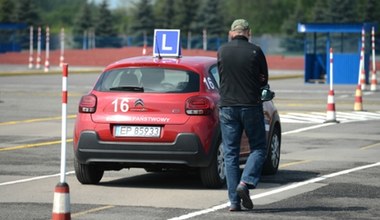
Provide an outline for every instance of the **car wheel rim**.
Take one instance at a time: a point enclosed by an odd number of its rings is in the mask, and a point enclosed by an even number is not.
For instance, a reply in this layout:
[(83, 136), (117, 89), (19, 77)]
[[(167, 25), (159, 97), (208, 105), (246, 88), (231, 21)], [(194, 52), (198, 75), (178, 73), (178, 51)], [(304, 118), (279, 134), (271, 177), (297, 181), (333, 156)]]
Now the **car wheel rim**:
[(279, 162), (280, 152), (280, 143), (279, 138), (277, 134), (274, 134), (272, 138), (271, 145), (271, 159), (273, 167), (277, 167)]
[(223, 152), (222, 145), (220, 145), (218, 149), (217, 156), (217, 167), (219, 176), (221, 180), (224, 180), (225, 178), (225, 166)]

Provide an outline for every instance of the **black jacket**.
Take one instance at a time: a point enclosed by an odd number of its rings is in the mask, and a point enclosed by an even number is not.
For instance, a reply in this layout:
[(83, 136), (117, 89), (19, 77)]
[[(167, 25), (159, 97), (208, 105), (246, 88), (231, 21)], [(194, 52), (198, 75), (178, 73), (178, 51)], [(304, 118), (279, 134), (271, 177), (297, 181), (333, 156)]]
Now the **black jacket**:
[(218, 62), (218, 69), (220, 77), (220, 106), (253, 106), (261, 104), (261, 93), (260, 88), (268, 84), (268, 69), (266, 59), (264, 54), (260, 47), (249, 42), (247, 38), (243, 36), (237, 36), (233, 39), (220, 47), (217, 54)]

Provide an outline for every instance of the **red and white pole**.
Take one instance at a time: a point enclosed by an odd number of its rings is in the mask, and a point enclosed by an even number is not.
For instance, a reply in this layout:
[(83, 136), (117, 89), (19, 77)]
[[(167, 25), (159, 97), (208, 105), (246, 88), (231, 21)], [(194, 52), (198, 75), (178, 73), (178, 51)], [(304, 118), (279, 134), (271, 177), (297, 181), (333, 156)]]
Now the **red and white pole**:
[(29, 69), (32, 69), (33, 67), (33, 26), (30, 26), (30, 40), (29, 55)]
[(64, 28), (61, 28), (60, 41), (60, 65), (61, 69), (63, 67), (64, 59)]
[(330, 88), (327, 101), (327, 110), (326, 119), (325, 123), (328, 123), (333, 122), (338, 123), (338, 121), (336, 119), (335, 103), (334, 98), (333, 79), (333, 50), (334, 49), (330, 48), (330, 76), (329, 74), (330, 80)]
[(69, 185), (66, 182), (66, 152), (67, 120), (67, 107), (68, 95), (67, 88), (68, 68), (68, 64), (63, 64), (62, 75), (62, 115), (61, 138), (61, 157), (60, 182), (56, 185), (54, 193), (54, 200), (52, 214), (52, 220), (71, 220), (70, 207)]
[(203, 50), (205, 50), (206, 52), (207, 48), (207, 30), (205, 29), (203, 29)]
[(371, 83), (370, 89), (371, 91), (375, 91), (377, 90), (377, 86), (376, 65), (375, 47), (375, 29), (376, 28), (372, 27), (372, 34), (371, 32), (372, 38), (371, 37), (372, 43), (372, 66)]
[(50, 41), (49, 37), (50, 39), (50, 31), (48, 25), (46, 28), (46, 40), (45, 57), (45, 66), (44, 71), (47, 72), (48, 72), (50, 67), (49, 60)]
[(358, 83), (361, 87), (362, 90), (365, 90), (366, 88), (366, 83), (365, 66), (365, 58), (364, 60), (365, 52), (365, 31), (363, 27), (362, 30), (361, 47), (360, 59), (359, 70), (359, 83)]
[(191, 31), (188, 31), (187, 40), (187, 49), (190, 50), (191, 48), (192, 35)]
[(359, 71), (358, 84), (355, 91), (355, 98), (354, 107), (354, 111), (362, 111), (363, 109), (363, 107), (362, 102), (363, 104), (362, 95), (362, 90), (366, 89), (365, 88), (365, 74), (364, 65), (365, 61), (364, 60), (365, 40), (365, 35), (364, 26), (362, 29), (362, 37), (360, 59), (359, 67)]
[(330, 83), (329, 81), (330, 87), (330, 91), (333, 90), (333, 48), (330, 48), (329, 54), (330, 58), (330, 66), (329, 64), (330, 72)]
[(41, 27), (38, 27), (37, 36), (37, 51), (36, 64), (36, 68), (39, 69), (40, 69), (41, 61)]
[(143, 46), (142, 55), (146, 55), (147, 51), (147, 33), (148, 32), (144, 31), (143, 36)]
[(95, 31), (93, 28), (90, 33), (91, 35), (90, 41), (91, 47), (89, 48), (94, 49), (96, 48), (96, 36)]
[(66, 164), (66, 140), (67, 128), (66, 124), (67, 118), (67, 107), (68, 95), (67, 88), (68, 68), (68, 64), (63, 64), (62, 75), (62, 117), (61, 138), (61, 176), (60, 180), (62, 183), (65, 182)]

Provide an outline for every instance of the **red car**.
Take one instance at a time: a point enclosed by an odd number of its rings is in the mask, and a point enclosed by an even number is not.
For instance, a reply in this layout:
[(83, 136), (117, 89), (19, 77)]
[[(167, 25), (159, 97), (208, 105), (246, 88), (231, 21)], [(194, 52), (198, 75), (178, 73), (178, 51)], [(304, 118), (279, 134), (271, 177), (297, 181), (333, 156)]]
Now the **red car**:
[[(222, 187), (225, 183), (224, 163), (221, 145), (222, 141), (218, 118), (218, 104), (219, 95), (218, 90), (219, 78), (216, 58), (199, 56), (174, 58), (157, 58), (145, 56), (121, 60), (108, 66), (100, 76), (93, 89), (86, 95), (81, 98), (74, 131), (74, 148), (75, 156), (74, 160), (76, 177), (83, 184), (98, 184), (106, 170), (119, 170), (125, 168), (144, 168), (148, 171), (168, 171), (174, 169), (199, 170), (202, 183), (207, 187), (215, 188)], [(281, 127), (279, 115), (272, 101), (263, 102), (268, 144), (268, 154), (264, 169), (264, 174), (273, 174), (277, 172), (280, 158), (281, 134)], [(243, 137), (241, 148), (241, 162), (243, 165), (249, 153), (247, 137)]]

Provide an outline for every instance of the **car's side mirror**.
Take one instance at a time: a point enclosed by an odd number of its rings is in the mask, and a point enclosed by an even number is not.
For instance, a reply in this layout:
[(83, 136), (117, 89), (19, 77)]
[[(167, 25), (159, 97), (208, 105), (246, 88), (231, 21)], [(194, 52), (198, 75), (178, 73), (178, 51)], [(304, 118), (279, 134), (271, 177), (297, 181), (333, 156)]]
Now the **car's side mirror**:
[(268, 83), (267, 85), (261, 88), (261, 99), (263, 102), (272, 100), (275, 96), (275, 92), (271, 91), (270, 88), (270, 87)]

